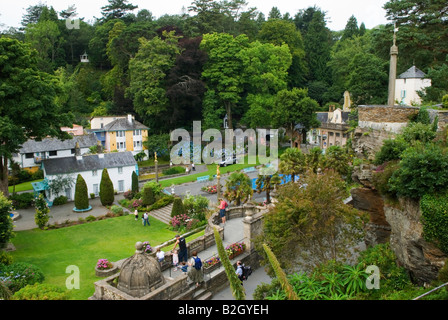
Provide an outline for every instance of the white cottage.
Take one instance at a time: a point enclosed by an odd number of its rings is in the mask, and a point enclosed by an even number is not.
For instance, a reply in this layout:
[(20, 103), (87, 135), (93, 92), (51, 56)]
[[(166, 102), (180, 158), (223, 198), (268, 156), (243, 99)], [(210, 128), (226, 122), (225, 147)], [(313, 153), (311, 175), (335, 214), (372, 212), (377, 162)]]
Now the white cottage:
[(413, 66), (403, 73), (399, 75), (395, 82), (395, 100), (400, 104), (404, 105), (421, 104), (421, 99), (419, 95), (418, 96), (418, 91), (421, 91), (425, 88), (431, 86), (431, 79), (425, 78), (426, 74), (416, 67)]
[(81, 154), (89, 152), (89, 148), (96, 145), (98, 141), (94, 133), (86, 135), (73, 136), (72, 139), (61, 140), (56, 138), (45, 138), (40, 141), (30, 139), (22, 145), (18, 153), (13, 155), (13, 160), (19, 164), (21, 168), (34, 172), (39, 169), (43, 160), (47, 159), (62, 158), (71, 156), (75, 156), (75, 147), (77, 143), (79, 145)]
[(101, 178), (103, 169), (107, 168), (110, 177), (117, 192), (124, 192), (132, 189), (132, 173), (135, 171), (138, 175), (138, 165), (131, 152), (115, 152), (111, 153), (103, 153), (92, 155), (78, 155), (74, 157), (69, 157), (43, 160), (42, 164), (46, 185), (51, 185), (51, 181), (60, 177), (70, 176), (73, 180), (73, 185), (67, 188), (62, 192), (58, 194), (52, 194), (47, 187), (45, 191), (47, 200), (51, 202), (57, 197), (62, 195), (66, 196), (69, 200), (74, 200), (75, 186), (77, 175), (81, 174), (87, 184), (88, 194), (94, 193), (97, 197), (99, 195)]

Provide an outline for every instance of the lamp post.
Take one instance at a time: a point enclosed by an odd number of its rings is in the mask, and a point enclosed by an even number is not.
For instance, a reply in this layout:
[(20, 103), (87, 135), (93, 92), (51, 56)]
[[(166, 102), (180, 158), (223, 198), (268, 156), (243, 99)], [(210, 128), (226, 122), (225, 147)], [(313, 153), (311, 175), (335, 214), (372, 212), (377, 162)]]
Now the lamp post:
[(155, 167), (155, 177), (157, 184), (158, 182), (158, 167), (157, 152), (154, 153), (155, 161), (154, 159)]
[(221, 190), (220, 189), (220, 174), (219, 165), (217, 165), (217, 175), (216, 173), (217, 179), (217, 197), (219, 203), (220, 194)]

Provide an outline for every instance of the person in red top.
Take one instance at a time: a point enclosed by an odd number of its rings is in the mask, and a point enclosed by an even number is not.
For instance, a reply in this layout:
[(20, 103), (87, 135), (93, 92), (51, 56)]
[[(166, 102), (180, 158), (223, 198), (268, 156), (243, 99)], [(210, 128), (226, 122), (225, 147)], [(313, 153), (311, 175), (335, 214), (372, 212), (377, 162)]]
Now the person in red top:
[(226, 209), (228, 205), (226, 201), (225, 201), (221, 198), (218, 200), (220, 201), (219, 208), (219, 213), (222, 220), (222, 223), (225, 224), (226, 220)]

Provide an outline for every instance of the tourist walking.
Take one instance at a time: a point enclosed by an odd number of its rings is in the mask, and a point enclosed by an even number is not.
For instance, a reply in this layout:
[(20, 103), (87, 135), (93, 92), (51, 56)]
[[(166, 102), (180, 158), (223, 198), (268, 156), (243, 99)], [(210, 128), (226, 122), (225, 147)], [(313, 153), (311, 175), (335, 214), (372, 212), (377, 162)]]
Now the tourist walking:
[(186, 169), (186, 174), (189, 174), (189, 167), (187, 164)]
[(237, 261), (237, 266), (236, 273), (238, 277), (241, 282), (241, 285), (243, 285), (243, 265), (241, 261)]
[(148, 213), (146, 211), (143, 216), (143, 225), (146, 226), (146, 225), (150, 226), (149, 217)]
[(192, 166), (192, 171), (195, 171), (195, 165), (193, 162), (191, 166)]
[(136, 222), (137, 220), (138, 222), (138, 212), (137, 208), (134, 212)]
[(173, 250), (176, 249), (177, 245), (179, 245), (179, 249), (178, 256), (179, 262), (185, 261), (186, 263), (187, 261), (187, 249), (186, 242), (185, 238), (181, 237), (180, 235), (176, 235), (176, 242), (173, 248)]
[(219, 216), (221, 217), (222, 221), (222, 222), (225, 226), (226, 220), (226, 209), (228, 206), (227, 202), (220, 198), (219, 201)]
[(188, 273), (188, 277), (189, 277), (191, 281), (196, 283), (196, 287), (199, 287), (199, 282), (200, 284), (203, 280), (202, 263), (201, 259), (197, 256), (197, 251), (193, 251), (192, 253), (192, 257), (188, 265), (191, 267), (189, 272)]

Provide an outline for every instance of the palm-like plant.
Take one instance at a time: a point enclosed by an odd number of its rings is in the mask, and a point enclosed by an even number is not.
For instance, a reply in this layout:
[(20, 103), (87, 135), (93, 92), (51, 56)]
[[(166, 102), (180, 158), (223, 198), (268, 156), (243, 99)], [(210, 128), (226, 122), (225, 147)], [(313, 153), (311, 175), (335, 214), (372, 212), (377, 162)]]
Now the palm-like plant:
[(276, 186), (280, 185), (281, 181), (280, 176), (276, 173), (272, 175), (259, 175), (256, 181), (256, 189), (257, 193), (264, 191), (266, 192), (266, 203), (269, 204), (270, 202), (270, 197), (271, 191), (275, 189)]
[(223, 194), (224, 197), (230, 201), (235, 203), (238, 207), (241, 203), (245, 203), (253, 193), (252, 185), (251, 180), (247, 174), (239, 172), (233, 172), (229, 177), (226, 182), (226, 190)]
[(315, 173), (316, 173), (318, 168), (322, 166), (324, 158), (324, 154), (323, 156), (322, 151), (319, 147), (313, 147), (310, 151), (306, 156), (306, 163), (307, 167), (313, 171)]
[(365, 288), (365, 283), (368, 276), (366, 272), (362, 269), (361, 263), (355, 266), (345, 265), (343, 270), (344, 284), (346, 290), (346, 294), (350, 296), (356, 294), (361, 291)]
[(279, 168), (279, 172), (283, 174), (292, 175), (292, 182), (295, 182), (295, 175), (302, 173), (306, 171), (306, 160), (305, 156), (300, 149), (294, 148), (288, 148), (280, 157)]

